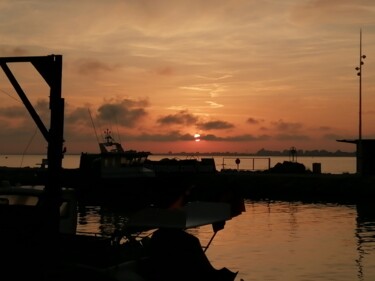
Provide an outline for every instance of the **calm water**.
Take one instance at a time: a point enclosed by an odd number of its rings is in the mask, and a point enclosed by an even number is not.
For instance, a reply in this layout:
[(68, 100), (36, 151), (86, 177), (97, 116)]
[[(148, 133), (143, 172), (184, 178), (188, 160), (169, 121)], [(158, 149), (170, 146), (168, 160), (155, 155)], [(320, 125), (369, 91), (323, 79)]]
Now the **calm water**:
[[(264, 170), (274, 166), (278, 163), (292, 160), (288, 157), (258, 157), (240, 156), (236, 157), (224, 156), (200, 156), (200, 158), (206, 157), (210, 158), (214, 158), (217, 170), (221, 170), (224, 166), (225, 169), (237, 169), (236, 158), (240, 159), (239, 169), (250, 170)], [(356, 173), (356, 157), (298, 157), (297, 162), (304, 164), (307, 169), (312, 170), (313, 163), (319, 163), (321, 166), (321, 172), (326, 173), (338, 174), (345, 173)], [(0, 155), (0, 166), (17, 167), (29, 166), (30, 167), (35, 167), (46, 157), (42, 155)], [(77, 168), (79, 165), (79, 161), (80, 155), (65, 155), (63, 162), (63, 166), (66, 168)], [(151, 155), (148, 159), (155, 160), (159, 160), (168, 156), (162, 155)], [(189, 156), (184, 155), (170, 156), (175, 158), (184, 159), (189, 158)]]
[[(307, 281), (371, 281), (375, 280), (375, 206), (368, 207), (364, 213), (362, 205), (309, 204), (296, 202), (274, 202), (252, 201), (248, 200), (246, 204), (246, 212), (226, 223), (226, 227), (218, 233), (210, 247), (206, 252), (213, 265), (217, 268), (225, 266), (235, 271), (239, 270), (239, 274), (236, 280), (242, 278), (246, 281), (254, 280)], [(78, 230), (82, 231), (112, 233), (115, 228), (123, 224), (128, 215), (92, 206), (80, 210), (78, 221)], [(322, 163), (322, 172), (333, 173), (355, 172), (355, 157), (335, 158), (325, 157), (307, 158), (300, 157), (297, 162), (304, 163), (306, 167), (310, 169), (309, 163)], [(30, 155), (23, 157), (19, 155), (0, 155), (0, 166), (36, 166), (44, 156), (38, 155)], [(211, 227), (205, 226), (191, 231), (200, 238), (203, 245), (207, 244), (212, 234)], [(79, 155), (66, 155), (63, 161), (64, 167), (71, 168), (78, 167)], [(288, 158), (271, 157), (271, 167), (279, 162), (288, 161)], [(218, 156), (215, 160), (218, 170), (224, 158)], [(228, 159), (224, 161), (232, 161), (235, 169), (235, 159)], [(241, 160), (241, 165), (245, 166), (246, 160)], [(245, 169), (252, 169), (250, 163), (248, 168), (239, 167)]]
[[(347, 281), (375, 281), (375, 207), (365, 213), (357, 211), (357, 205), (310, 204), (279, 202), (255, 202), (247, 201), (245, 213), (227, 222), (225, 228), (218, 233), (206, 253), (213, 265), (217, 268), (225, 266), (235, 271), (239, 270), (239, 274), (236, 280), (242, 278), (246, 281), (254, 280), (281, 281)], [(112, 232), (116, 225), (122, 225), (126, 215), (103, 210), (98, 207), (87, 207), (84, 213), (79, 214), (79, 231)], [(205, 226), (191, 231), (200, 238), (202, 245), (206, 245), (212, 234), (211, 227)]]

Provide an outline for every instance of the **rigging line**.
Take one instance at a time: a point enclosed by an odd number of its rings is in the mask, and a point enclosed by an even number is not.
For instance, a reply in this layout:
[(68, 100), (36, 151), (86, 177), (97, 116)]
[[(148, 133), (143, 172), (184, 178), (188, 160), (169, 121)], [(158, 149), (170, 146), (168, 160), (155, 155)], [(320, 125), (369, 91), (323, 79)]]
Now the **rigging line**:
[(36, 127), (34, 132), (27, 145), (26, 146), (26, 147), (22, 154), (20, 166), (21, 168), (23, 164), (24, 157), (26, 153), (34, 138), (35, 137), (38, 130), (38, 127)]
[(112, 130), (108, 127), (110, 126), (103, 126), (102, 123), (99, 122), (100, 131), (100, 135), (102, 139), (102, 141), (104, 141), (105, 143), (106, 138), (106, 134), (107, 130), (110, 131)]
[(20, 103), (22, 103), (21, 100), (18, 99), (7, 92), (5, 90), (1, 89), (0, 90), (0, 91), (7, 95), (9, 97)]
[(119, 127), (118, 129), (119, 125), (118, 118), (117, 119), (117, 114), (115, 114), (116, 125), (117, 133), (119, 141), (118, 141), (121, 145), (121, 137), (119, 131)]
[(91, 113), (89, 109), (89, 111), (90, 115), (93, 126), (95, 130), (95, 133), (98, 143), (102, 142), (99, 139), (97, 132), (97, 129), (95, 128), (98, 127), (99, 127), (100, 132), (100, 136), (101, 140), (105, 142), (105, 130), (100, 122), (100, 121), (99, 117), (96, 121), (97, 125), (96, 127), (95, 127), (93, 120), (92, 116), (91, 118)]
[(96, 138), (98, 143), (100, 143), (96, 130), (95, 125), (93, 121), (93, 120), (90, 109), (88, 109), (89, 114), (92, 124)]

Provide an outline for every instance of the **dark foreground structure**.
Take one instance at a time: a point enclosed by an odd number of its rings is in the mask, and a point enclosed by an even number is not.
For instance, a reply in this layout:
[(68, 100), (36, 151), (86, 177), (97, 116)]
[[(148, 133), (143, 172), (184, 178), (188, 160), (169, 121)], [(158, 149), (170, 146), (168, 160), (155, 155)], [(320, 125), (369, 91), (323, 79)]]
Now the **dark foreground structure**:
[[(149, 254), (146, 240), (137, 240), (140, 233), (150, 230), (144, 223), (148, 217), (142, 217), (140, 224), (134, 225), (134, 217), (130, 216), (133, 225), (129, 225), (107, 237), (77, 233), (76, 229), (78, 204), (76, 194), (84, 200), (90, 197), (100, 203), (113, 201), (118, 195), (124, 195), (119, 198), (122, 204), (126, 204), (125, 195), (135, 192), (137, 186), (131, 185), (124, 189), (124, 183), (115, 181), (104, 190), (102, 181), (99, 186), (93, 181), (87, 181), (91, 174), (83, 174), (79, 171), (62, 170), (63, 147), (64, 101), (61, 97), (62, 55), (52, 55), (43, 57), (16, 57), (0, 58), (0, 65), (47, 142), (47, 159), (48, 167), (41, 170), (3, 169), (2, 176), (6, 173), (16, 178), (3, 177), (0, 187), (0, 247), (3, 257), (1, 264), (1, 276), (6, 280), (70, 280), (77, 279), (110, 281), (145, 281), (138, 267)], [(183, 222), (183, 229), (209, 224), (221, 224), (221, 228), (213, 228), (214, 234), (224, 228), (225, 221), (242, 212), (234, 214), (232, 204), (226, 200), (220, 200), (207, 205), (197, 201), (197, 205), (186, 204), (174, 211), (163, 209), (159, 214), (169, 211), (167, 216), (162, 216), (158, 221), (172, 223), (172, 227), (180, 227)], [(30, 62), (44, 79), (50, 88), (50, 106), (51, 112), (49, 129), (45, 126), (8, 66), (8, 63)], [(153, 228), (161, 228), (161, 224), (155, 224), (155, 216), (156, 209), (152, 207), (151, 218)], [(188, 188), (191, 182), (186, 177), (182, 186)], [(222, 280), (233, 281), (237, 273), (233, 273), (230, 277)], [(153, 186), (148, 182), (144, 182), (141, 187)], [(23, 184), (30, 185), (39, 184), (42, 186), (22, 186)], [(13, 180), (20, 186), (11, 185)], [(168, 176), (161, 179), (171, 181)], [(165, 197), (158, 196), (159, 202)], [(84, 185), (85, 181), (92, 184)], [(177, 224), (172, 218), (177, 218)], [(185, 225), (189, 221), (193, 223)]]
[[(296, 162), (285, 162), (277, 164), (267, 171), (252, 171), (230, 170), (214, 171), (202, 173), (198, 172), (180, 172), (160, 173), (153, 177), (137, 177), (107, 181), (101, 181), (84, 173), (80, 174), (79, 169), (71, 169), (63, 170), (62, 183), (64, 187), (73, 187), (78, 193), (80, 205), (125, 206), (132, 209), (151, 205), (160, 198), (174, 192), (179, 187), (194, 185), (193, 194), (197, 199), (205, 199), (216, 198), (230, 192), (242, 197), (254, 200), (295, 200), (317, 202), (354, 203), (365, 200), (371, 200), (375, 198), (375, 175), (347, 174), (335, 174), (315, 173), (305, 169), (304, 165)], [(0, 172), (0, 178), (4, 185), (9, 184), (37, 185), (44, 184), (46, 169), (36, 168), (11, 168), (1, 167)]]

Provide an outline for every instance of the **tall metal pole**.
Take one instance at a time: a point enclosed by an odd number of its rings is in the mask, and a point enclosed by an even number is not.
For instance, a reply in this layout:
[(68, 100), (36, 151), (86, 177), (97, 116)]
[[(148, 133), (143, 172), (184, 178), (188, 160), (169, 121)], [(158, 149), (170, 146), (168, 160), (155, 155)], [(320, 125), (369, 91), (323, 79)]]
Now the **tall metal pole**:
[(357, 149), (357, 172), (361, 174), (363, 169), (362, 164), (363, 159), (362, 158), (363, 154), (362, 147), (362, 65), (364, 64), (363, 59), (367, 58), (366, 57), (366, 56), (362, 54), (362, 29), (360, 29), (359, 59), (359, 65), (360, 66), (356, 67), (357, 73), (359, 77), (359, 127)]
[(360, 44), (359, 63), (359, 139), (360, 143), (362, 139), (362, 63), (363, 65), (362, 58), (362, 30), (360, 30)]

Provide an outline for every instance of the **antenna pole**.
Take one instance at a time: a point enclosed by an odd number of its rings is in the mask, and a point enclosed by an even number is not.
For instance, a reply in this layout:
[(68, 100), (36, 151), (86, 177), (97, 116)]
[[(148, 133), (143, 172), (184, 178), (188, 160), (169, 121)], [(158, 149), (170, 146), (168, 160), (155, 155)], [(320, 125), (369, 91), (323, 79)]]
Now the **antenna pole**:
[(359, 77), (359, 127), (357, 147), (357, 173), (362, 173), (362, 158), (363, 154), (362, 147), (362, 67), (364, 63), (364, 61), (363, 61), (366, 57), (367, 56), (362, 54), (362, 29), (360, 29), (360, 33), (359, 54), (359, 64), (360, 65), (355, 68)]
[(362, 139), (362, 63), (363, 65), (362, 58), (362, 30), (360, 30), (360, 44), (359, 63), (359, 69), (360, 67), (359, 74), (359, 141), (363, 140)]

